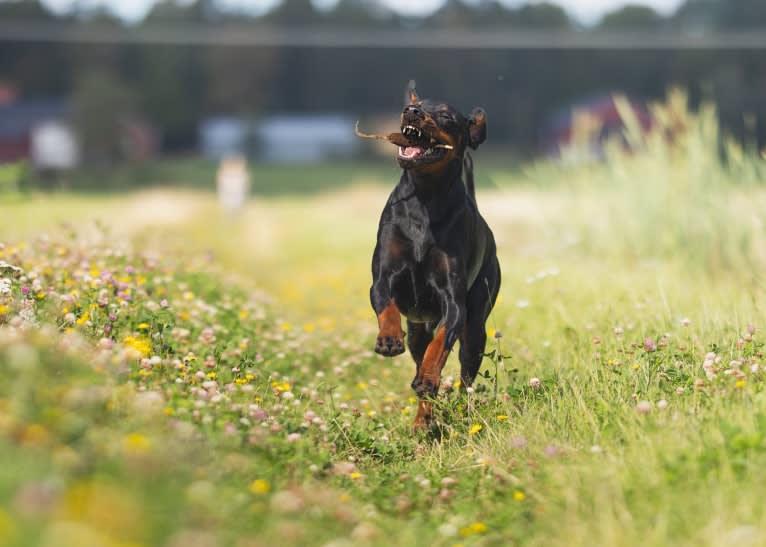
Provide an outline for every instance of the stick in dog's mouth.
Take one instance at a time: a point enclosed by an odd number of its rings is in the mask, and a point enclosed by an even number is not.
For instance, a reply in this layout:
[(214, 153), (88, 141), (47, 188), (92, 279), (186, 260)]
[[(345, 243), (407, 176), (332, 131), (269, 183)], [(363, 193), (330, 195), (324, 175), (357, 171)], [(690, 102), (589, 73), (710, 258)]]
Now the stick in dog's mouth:
[[(361, 138), (387, 141), (393, 144), (404, 147), (410, 146), (412, 144), (409, 138), (399, 132), (390, 134), (386, 136), (382, 135), (370, 134), (364, 133), (359, 130), (359, 121), (357, 121), (355, 125), (355, 135)], [(436, 144), (431, 147), (434, 148), (440, 148), (449, 150), (453, 150), (453, 146), (445, 144)]]

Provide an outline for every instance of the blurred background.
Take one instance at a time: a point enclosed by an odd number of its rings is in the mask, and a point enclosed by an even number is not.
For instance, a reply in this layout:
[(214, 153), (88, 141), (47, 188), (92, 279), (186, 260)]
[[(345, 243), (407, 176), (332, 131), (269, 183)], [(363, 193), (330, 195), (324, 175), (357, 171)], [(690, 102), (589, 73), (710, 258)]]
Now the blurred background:
[[(358, 165), (393, 176), (392, 150), (359, 143), (352, 134), (357, 118), (365, 130), (383, 132), (395, 125), (407, 81), (416, 79), (421, 96), (443, 99), (466, 111), (480, 105), (488, 111), (490, 137), (482, 152), (484, 161), (512, 168), (540, 158), (562, 161), (600, 161), (604, 142), (624, 132), (625, 122), (613, 100), (616, 93), (628, 100), (643, 131), (652, 129), (651, 102), (663, 99), (671, 86), (686, 89), (691, 110), (705, 100), (715, 104), (722, 133), (761, 149), (765, 141), (766, 87), (766, 1), (753, 0), (557, 0), (549, 2), (505, 0), (0, 0), (0, 184), (7, 189), (123, 189), (160, 183), (212, 188), (219, 160), (239, 156), (273, 171), (253, 184), (254, 193), (302, 192), (350, 182), (351, 170), (336, 169), (327, 177), (282, 176), (275, 166)], [(588, 133), (588, 146), (572, 156), (565, 151), (581, 132)]]

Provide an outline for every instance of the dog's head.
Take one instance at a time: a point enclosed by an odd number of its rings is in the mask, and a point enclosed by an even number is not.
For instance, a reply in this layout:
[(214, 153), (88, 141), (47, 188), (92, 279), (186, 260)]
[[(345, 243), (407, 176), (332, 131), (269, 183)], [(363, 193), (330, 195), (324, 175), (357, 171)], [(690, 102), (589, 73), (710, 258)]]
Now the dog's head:
[(407, 145), (400, 145), (398, 149), (398, 162), (403, 169), (431, 175), (437, 175), (446, 170), (453, 161), (461, 160), (467, 147), (475, 149), (487, 138), (486, 115), (483, 109), (475, 108), (467, 117), (448, 104), (420, 99), (411, 84), (404, 109), (401, 114), (401, 132), (407, 141)]

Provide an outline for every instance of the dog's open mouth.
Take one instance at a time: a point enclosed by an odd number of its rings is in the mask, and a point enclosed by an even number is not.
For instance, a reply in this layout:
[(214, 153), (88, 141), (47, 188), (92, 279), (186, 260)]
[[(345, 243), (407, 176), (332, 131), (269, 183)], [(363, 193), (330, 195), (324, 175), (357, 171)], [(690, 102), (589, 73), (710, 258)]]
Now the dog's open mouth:
[(413, 163), (419, 160), (427, 161), (439, 159), (449, 150), (455, 149), (452, 145), (439, 142), (433, 137), (428, 134), (425, 130), (409, 124), (402, 126), (401, 132), (393, 133), (386, 136), (380, 135), (363, 133), (358, 129), (358, 121), (355, 128), (356, 135), (362, 138), (382, 140), (385, 140), (398, 146), (398, 158), (400, 162)]
[(428, 158), (435, 158), (442, 155), (453, 147), (448, 144), (441, 143), (421, 129), (411, 125), (406, 125), (401, 128), (401, 133), (407, 141), (406, 144), (399, 144), (399, 158), (405, 160), (411, 161)]

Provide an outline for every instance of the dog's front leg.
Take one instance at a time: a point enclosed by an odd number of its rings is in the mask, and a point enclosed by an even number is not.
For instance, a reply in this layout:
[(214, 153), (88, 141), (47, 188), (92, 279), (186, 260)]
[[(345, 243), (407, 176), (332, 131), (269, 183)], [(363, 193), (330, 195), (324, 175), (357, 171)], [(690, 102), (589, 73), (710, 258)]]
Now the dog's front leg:
[(420, 399), (414, 426), (417, 430), (429, 425), (433, 418), (433, 399), (437, 396), (440, 383), (441, 373), (450, 352), (462, 331), (466, 320), (466, 278), (463, 266), (457, 259), (447, 257), (443, 252), (438, 252), (432, 260), (434, 266), (431, 282), (440, 298), (442, 310), (442, 319), (432, 342), (428, 345), (422, 363), (412, 384), (413, 388)]
[(370, 292), (371, 304), (376, 314), (378, 320), (379, 332), (376, 340), (375, 351), (384, 356), (392, 357), (404, 353), (404, 338), (405, 334), (401, 326), (401, 314), (391, 293), (392, 278), (400, 267), (396, 262), (398, 257), (392, 256), (390, 252), (384, 252), (379, 243), (373, 256), (373, 282)]

